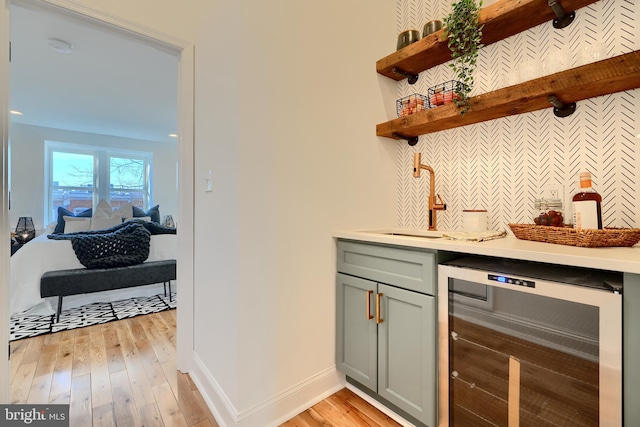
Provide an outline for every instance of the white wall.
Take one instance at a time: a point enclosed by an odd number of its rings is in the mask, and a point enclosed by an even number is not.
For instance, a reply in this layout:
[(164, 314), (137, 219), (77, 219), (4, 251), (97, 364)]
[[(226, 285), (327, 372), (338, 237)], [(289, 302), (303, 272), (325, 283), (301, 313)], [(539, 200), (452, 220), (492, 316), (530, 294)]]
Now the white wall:
[(162, 143), (110, 136), (78, 132), (12, 123), (10, 134), (12, 164), (11, 169), (11, 198), (10, 225), (14, 229), (20, 216), (32, 216), (36, 229), (42, 229), (57, 218), (45, 218), (45, 178), (44, 173), (45, 141), (64, 142), (85, 145), (91, 145), (121, 149), (152, 152), (154, 165), (153, 174), (154, 186), (152, 196), (153, 205), (159, 204), (161, 217), (167, 214), (177, 215), (177, 190), (176, 186), (177, 146), (176, 142)]
[[(334, 371), (335, 253), (332, 229), (392, 225), (395, 217), (395, 159), (397, 144), (375, 138), (374, 124), (387, 120), (386, 107), (393, 104), (393, 89), (375, 73), (375, 61), (389, 52), (395, 43), (391, 5), (363, 1), (347, 2), (274, 2), (215, 3), (208, 25), (202, 27), (196, 46), (196, 265), (196, 353), (227, 398), (224, 423), (265, 426), (284, 415), (293, 416), (309, 400), (318, 398), (318, 390), (338, 384), (339, 378)], [(202, 178), (211, 167), (215, 191), (203, 193)], [(367, 19), (357, 19), (366, 7)]]
[[(375, 73), (375, 61), (395, 47), (394, 3), (361, 0), (312, 2), (284, 1), (261, 2), (144, 0), (131, 1), (74, 0), (78, 3), (182, 39), (195, 42), (196, 72), (195, 175), (195, 350), (196, 367), (192, 373), (223, 425), (272, 426), (302, 410), (342, 383), (334, 367), (335, 246), (330, 232), (335, 229), (393, 225), (396, 215), (395, 164), (397, 143), (375, 137), (374, 124), (389, 120), (397, 87)], [(213, 172), (213, 193), (204, 193), (204, 179), (210, 168)]]

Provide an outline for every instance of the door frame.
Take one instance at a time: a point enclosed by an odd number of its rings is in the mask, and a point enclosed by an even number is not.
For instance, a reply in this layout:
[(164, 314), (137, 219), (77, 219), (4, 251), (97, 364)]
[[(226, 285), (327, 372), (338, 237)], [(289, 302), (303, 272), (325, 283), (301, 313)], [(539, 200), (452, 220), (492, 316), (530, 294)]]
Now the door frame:
[[(194, 92), (195, 47), (192, 42), (182, 40), (158, 31), (81, 4), (74, 0), (1, 0), (0, 11), (0, 111), (2, 115), (0, 126), (2, 186), (0, 235), (8, 235), (10, 231), (8, 220), (8, 161), (7, 156), (9, 132), (9, 37), (9, 9), (11, 4), (45, 8), (82, 19), (92, 25), (100, 26), (138, 38), (142, 41), (175, 54), (178, 60), (178, 208), (179, 231), (177, 241), (177, 256), (178, 260), (177, 281), (180, 285), (180, 301), (177, 316), (176, 366), (182, 372), (189, 372), (192, 366), (193, 348), (194, 240)], [(8, 293), (10, 248), (6, 245), (0, 245), (0, 313), (8, 313)], [(9, 402), (10, 397), (9, 376), (9, 361), (0, 356), (0, 384), (7, 384), (0, 387), (0, 402)], [(9, 315), (0, 316), (0, 343), (9, 341)]]
[[(9, 99), (8, 93), (9, 85), (9, 0), (2, 0), (0, 7), (0, 111), (1, 115), (0, 122), (0, 156), (1, 160), (0, 169), (0, 184), (2, 185), (0, 203), (0, 235), (7, 236), (10, 232), (8, 221), (9, 212), (8, 207), (8, 169)], [(0, 343), (9, 342), (9, 299), (8, 290), (10, 249), (5, 240), (5, 244), (0, 244), (0, 314)], [(0, 403), (10, 403), (10, 390), (9, 359), (0, 353)]]

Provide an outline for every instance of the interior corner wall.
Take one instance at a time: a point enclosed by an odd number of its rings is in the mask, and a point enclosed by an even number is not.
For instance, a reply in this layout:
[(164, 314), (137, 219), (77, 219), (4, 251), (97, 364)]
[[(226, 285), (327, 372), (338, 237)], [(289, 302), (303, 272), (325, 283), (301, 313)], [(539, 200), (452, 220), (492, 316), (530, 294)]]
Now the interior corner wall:
[[(508, 228), (508, 223), (533, 223), (533, 200), (543, 196), (546, 188), (556, 188), (562, 192), (566, 216), (572, 195), (578, 187), (577, 178), (580, 171), (591, 171), (595, 187), (603, 198), (603, 221), (606, 227), (640, 227), (640, 172), (638, 159), (640, 151), (640, 89), (578, 101), (575, 114), (566, 118), (556, 118), (551, 108), (421, 136), (415, 147), (402, 146), (398, 156), (398, 189), (399, 199), (398, 226), (426, 228), (428, 180), (411, 177), (413, 152), (421, 151), (423, 163), (430, 164), (436, 171), (436, 190), (447, 204), (447, 210), (438, 215), (438, 228), (457, 229), (462, 226), (462, 209), (485, 209), (489, 211), (490, 229)], [(473, 96), (551, 73), (549, 69), (560, 70), (640, 49), (640, 2), (620, 1), (599, 1), (576, 11), (576, 20), (566, 29), (557, 30), (548, 22), (483, 48), (480, 52)], [(450, 11), (449, 0), (426, 2), (419, 0), (397, 0), (396, 29), (419, 28), (430, 19), (443, 19)], [(447, 63), (420, 73), (419, 82), (412, 86), (405, 81), (397, 85), (397, 98), (413, 93), (427, 94), (429, 87), (455, 78)]]
[[(218, 399), (225, 425), (260, 426), (278, 425), (344, 384), (335, 368), (335, 243), (330, 234), (337, 229), (394, 225), (396, 215), (396, 170), (397, 142), (375, 137), (375, 124), (388, 120), (395, 94), (389, 91), (388, 83), (375, 73), (375, 61), (395, 48), (396, 35), (393, 26), (393, 3), (358, 1), (294, 2), (281, 0), (269, 2), (215, 2), (197, 39), (196, 96), (196, 225), (195, 354)], [(208, 194), (203, 183), (212, 170), (213, 190)], [(353, 19), (367, 9), (367, 20)]]
[[(153, 152), (153, 178), (154, 186), (152, 196), (153, 204), (159, 204), (161, 216), (177, 213), (177, 188), (176, 184), (177, 146), (176, 142), (161, 143), (111, 136), (94, 134), (20, 124), (12, 124), (10, 131), (11, 155), (11, 196), (10, 227), (15, 227), (20, 216), (32, 216), (36, 230), (45, 229), (55, 218), (45, 219), (45, 141), (50, 141), (90, 145), (120, 149)], [(43, 196), (34, 197), (34, 194)]]

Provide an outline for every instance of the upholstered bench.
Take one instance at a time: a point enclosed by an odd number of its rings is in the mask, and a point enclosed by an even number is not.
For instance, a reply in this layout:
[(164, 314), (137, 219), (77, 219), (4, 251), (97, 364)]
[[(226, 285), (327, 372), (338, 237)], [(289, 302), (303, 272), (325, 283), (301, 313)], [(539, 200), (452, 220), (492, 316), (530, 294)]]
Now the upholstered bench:
[(41, 290), (41, 297), (58, 297), (57, 321), (59, 321), (64, 296), (68, 296), (154, 284), (163, 282), (165, 286), (165, 297), (167, 282), (169, 286), (169, 297), (171, 293), (171, 280), (176, 280), (176, 260), (163, 260), (161, 261), (152, 261), (130, 266), (101, 269), (74, 269), (51, 271), (46, 272), (42, 275), (40, 284)]

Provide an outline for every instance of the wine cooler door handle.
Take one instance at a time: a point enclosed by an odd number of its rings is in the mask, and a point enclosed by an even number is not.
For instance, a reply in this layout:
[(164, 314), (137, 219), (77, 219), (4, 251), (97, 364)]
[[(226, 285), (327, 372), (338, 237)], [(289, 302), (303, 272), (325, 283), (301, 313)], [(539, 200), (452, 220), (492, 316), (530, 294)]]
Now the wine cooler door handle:
[(367, 320), (369, 320), (373, 319), (373, 315), (371, 313), (371, 297), (374, 291), (369, 289), (366, 293), (366, 316)]

